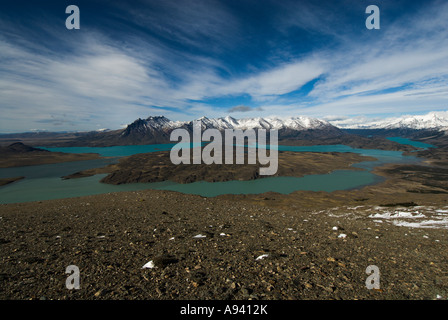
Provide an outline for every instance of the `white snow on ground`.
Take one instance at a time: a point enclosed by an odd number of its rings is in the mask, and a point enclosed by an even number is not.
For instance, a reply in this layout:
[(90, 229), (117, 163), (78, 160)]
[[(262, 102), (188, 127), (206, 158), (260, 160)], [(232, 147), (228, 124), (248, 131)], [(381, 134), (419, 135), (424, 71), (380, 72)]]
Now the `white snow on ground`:
[(259, 256), (254, 260), (261, 260), (269, 256), (267, 255), (269, 254), (264, 254)]
[(148, 268), (151, 269), (155, 267), (155, 265), (153, 261), (152, 260), (150, 261), (143, 266), (142, 269)]
[(382, 213), (373, 214), (369, 216), (370, 218), (383, 219), (407, 218), (423, 218), (426, 216), (424, 215), (418, 211), (413, 212), (397, 211), (391, 212), (387, 211)]
[(352, 210), (354, 210), (365, 207), (366, 206), (360, 205), (362, 206), (348, 207), (347, 208), (347, 209)]
[(415, 228), (439, 228), (448, 229), (448, 219), (444, 219), (446, 220), (426, 220), (418, 222), (397, 221), (394, 221), (393, 224), (397, 226), (401, 226)]
[(194, 238), (206, 238), (206, 236), (201, 234), (199, 234), (193, 237)]
[(373, 218), (375, 222), (380, 222), (382, 218), (396, 226), (400, 226), (414, 228), (427, 228), (448, 229), (448, 210), (446, 206), (442, 209), (431, 206), (418, 206), (410, 208), (400, 208), (400, 210), (392, 210), (377, 206), (373, 208), (377, 213), (369, 215), (369, 218)]
[[(439, 207), (433, 206), (396, 207), (396, 209), (390, 207), (372, 206), (355, 206), (357, 207), (334, 208), (327, 210), (321, 210), (313, 212), (313, 214), (325, 214), (331, 217), (357, 218), (366, 214), (376, 223), (389, 223), (398, 226), (413, 228), (425, 228), (448, 229), (448, 206)], [(332, 229), (336, 231), (337, 226)]]

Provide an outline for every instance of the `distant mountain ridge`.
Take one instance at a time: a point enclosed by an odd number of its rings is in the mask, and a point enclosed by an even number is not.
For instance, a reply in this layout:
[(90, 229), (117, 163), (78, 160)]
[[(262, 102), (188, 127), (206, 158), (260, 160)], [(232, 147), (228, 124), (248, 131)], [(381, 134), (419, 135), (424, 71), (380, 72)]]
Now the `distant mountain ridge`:
[[(286, 118), (251, 118), (237, 119), (227, 116), (228, 117), (214, 118), (202, 117), (196, 120), (200, 122), (202, 130), (213, 128), (221, 131), (227, 129), (255, 129), (278, 130), (279, 135), (279, 139), (316, 139), (332, 137), (338, 137), (344, 134), (341, 130), (324, 120), (302, 116)], [(76, 139), (64, 145), (78, 146), (99, 146), (173, 143), (170, 139), (170, 135), (173, 130), (180, 128), (185, 129), (192, 133), (194, 120), (190, 121), (173, 121), (163, 116), (150, 116), (144, 120), (140, 118), (128, 125), (123, 129), (99, 132), (95, 131), (87, 133)]]
[[(236, 119), (230, 116), (215, 118), (202, 117), (196, 120), (200, 122), (202, 130), (212, 128), (220, 130), (231, 129), (255, 129), (278, 130), (278, 138), (284, 142), (290, 139), (292, 144), (310, 143), (317, 144), (323, 143), (332, 144), (348, 143), (355, 146), (370, 145), (370, 141), (360, 140), (359, 136), (369, 137), (374, 135), (379, 137), (400, 136), (411, 138), (423, 138), (435, 135), (442, 136), (448, 136), (448, 111), (442, 112), (431, 112), (425, 115), (405, 116), (394, 118), (389, 118), (378, 121), (366, 122), (365, 120), (358, 123), (356, 118), (342, 120), (328, 121), (310, 117), (300, 116), (284, 118), (274, 117), (260, 117)], [(102, 147), (124, 145), (137, 145), (175, 143), (169, 139), (171, 132), (178, 128), (183, 128), (192, 133), (194, 120), (188, 121), (173, 121), (162, 115), (158, 116), (150, 116), (145, 119), (139, 118), (122, 129), (113, 130), (103, 129), (95, 131), (58, 134), (59, 133), (29, 133), (0, 135), (4, 145), (9, 142), (25, 141), (32, 145), (43, 146), (81, 146)]]
[[(305, 130), (322, 129), (334, 126), (327, 121), (303, 116), (286, 118), (260, 118), (262, 117), (237, 119), (229, 116), (218, 118), (208, 118), (204, 116), (194, 121), (200, 121), (202, 129), (214, 128), (219, 130), (230, 129), (254, 129), (279, 130), (283, 129), (300, 130)], [(178, 128), (188, 128), (193, 125), (193, 121), (171, 121), (167, 118), (163, 116), (151, 116), (146, 119), (138, 119), (126, 127), (125, 132), (129, 132), (132, 130), (154, 131), (159, 130), (170, 130)]]
[[(354, 120), (345, 124), (343, 123), (333, 122), (315, 118), (303, 116), (283, 118), (275, 117), (270, 117), (264, 118), (260, 117), (236, 119), (229, 116), (217, 118), (212, 118), (202, 117), (196, 120), (201, 122), (202, 129), (214, 128), (219, 130), (230, 129), (254, 129), (303, 131), (310, 130), (322, 130), (331, 128), (348, 129), (376, 129), (393, 130), (398, 129), (427, 130), (444, 131), (448, 130), (448, 111), (442, 111), (440, 112), (430, 112), (424, 115), (407, 115), (368, 122), (358, 123)], [(178, 128), (192, 128), (193, 121), (172, 121), (163, 116), (151, 116), (146, 119), (138, 119), (128, 126), (125, 130), (127, 132), (134, 130), (153, 131), (163, 130), (168, 131)]]
[[(343, 135), (342, 131), (326, 121), (308, 117), (275, 118), (252, 118), (236, 119), (230, 116), (218, 118), (212, 118), (202, 117), (198, 119), (190, 121), (172, 121), (164, 116), (151, 116), (146, 119), (138, 119), (129, 125), (119, 133), (119, 139), (113, 138), (116, 142), (130, 144), (157, 143), (170, 143), (170, 134), (174, 129), (183, 128), (192, 133), (194, 121), (199, 121), (201, 125), (201, 130), (212, 129), (224, 130), (229, 129), (241, 130), (252, 129), (278, 130), (279, 134), (279, 139), (294, 139), (300, 137), (301, 139), (326, 137)], [(103, 133), (110, 136), (111, 132)]]
[(438, 112), (430, 112), (424, 115), (405, 115), (400, 117), (390, 118), (359, 124), (354, 123), (345, 125), (343, 124), (339, 124), (335, 122), (335, 125), (343, 129), (383, 129), (387, 130), (400, 129), (425, 130), (445, 131), (448, 130), (448, 111), (440, 111)]

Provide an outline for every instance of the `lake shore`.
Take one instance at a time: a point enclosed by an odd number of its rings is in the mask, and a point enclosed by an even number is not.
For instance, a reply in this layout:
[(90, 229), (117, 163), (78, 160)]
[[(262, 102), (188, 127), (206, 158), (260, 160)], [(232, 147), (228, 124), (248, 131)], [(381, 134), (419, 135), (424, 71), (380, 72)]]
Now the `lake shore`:
[(22, 177), (3, 178), (0, 178), (0, 186), (3, 186), (14, 182), (17, 181), (24, 179), (25, 177), (22, 176)]

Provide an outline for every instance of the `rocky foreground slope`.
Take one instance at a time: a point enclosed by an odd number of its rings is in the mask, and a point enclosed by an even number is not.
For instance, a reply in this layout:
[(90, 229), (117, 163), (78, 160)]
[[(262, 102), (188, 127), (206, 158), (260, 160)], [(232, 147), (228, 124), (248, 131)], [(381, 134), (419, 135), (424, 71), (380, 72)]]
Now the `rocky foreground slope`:
[[(448, 204), (442, 205), (400, 208), (398, 204), (381, 207), (367, 205), (359, 207), (337, 206), (325, 207), (325, 202), (316, 202), (319, 208), (313, 209), (292, 205), (285, 209), (270, 207), (268, 199), (254, 203), (196, 196), (160, 191), (142, 191), (102, 195), (79, 198), (0, 206), (0, 299), (252, 299), (446, 299), (448, 295), (448, 240), (445, 228), (418, 228), (389, 223), (385, 211), (391, 212), (390, 216), (406, 210), (421, 211), (425, 218), (442, 217), (448, 213)], [(75, 264), (80, 270), (80, 290), (66, 289), (66, 267)], [(376, 265), (380, 271), (380, 290), (366, 288), (366, 267)], [(314, 196), (332, 198), (315, 193), (300, 193), (309, 202)], [(142, 268), (149, 263), (154, 268)]]

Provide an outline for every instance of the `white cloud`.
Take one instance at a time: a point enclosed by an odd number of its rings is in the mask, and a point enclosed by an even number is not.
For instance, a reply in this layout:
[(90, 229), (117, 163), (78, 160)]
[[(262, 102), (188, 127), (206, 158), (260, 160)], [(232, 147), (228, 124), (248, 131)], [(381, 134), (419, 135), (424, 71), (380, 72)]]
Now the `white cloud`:
[[(328, 66), (325, 78), (317, 83), (310, 95), (314, 99), (313, 113), (322, 115), (329, 112), (340, 114), (360, 114), (401, 113), (411, 111), (428, 111), (447, 107), (448, 88), (448, 33), (439, 31), (448, 29), (445, 22), (448, 11), (448, 4), (439, 4), (436, 8), (430, 7), (425, 11), (382, 29), (364, 43), (353, 43), (331, 52), (331, 62)], [(328, 52), (321, 55), (328, 56)]]
[[(146, 67), (142, 63), (118, 50), (103, 46), (100, 50), (96, 50), (77, 56), (55, 58), (28, 52), (23, 49), (1, 41), (0, 48), (8, 48), (0, 53), (1, 57), (8, 60), (8, 64), (2, 64), (0, 71), (0, 94), (2, 98), (2, 109), (9, 119), (16, 119), (15, 128), (19, 130), (26, 130), (31, 122), (47, 119), (62, 118), (70, 119), (70, 123), (81, 126), (85, 129), (92, 125), (82, 126), (86, 119), (103, 117), (104, 125), (108, 125), (108, 121), (122, 121), (123, 117), (131, 121), (139, 115), (147, 113), (150, 109), (143, 106), (145, 102), (144, 96), (161, 89), (163, 85), (160, 80), (151, 76)], [(1, 126), (4, 131), (10, 124), (3, 116)], [(23, 119), (23, 128), (20, 120), (17, 124), (17, 119)]]
[(316, 60), (308, 59), (310, 60), (301, 61), (285, 64), (279, 67), (266, 71), (260, 73), (245, 79), (240, 80), (230, 84), (222, 89), (231, 93), (246, 93), (257, 99), (262, 99), (266, 96), (274, 95), (275, 96), (286, 94), (299, 89), (308, 82), (320, 76), (324, 70), (322, 63)]

